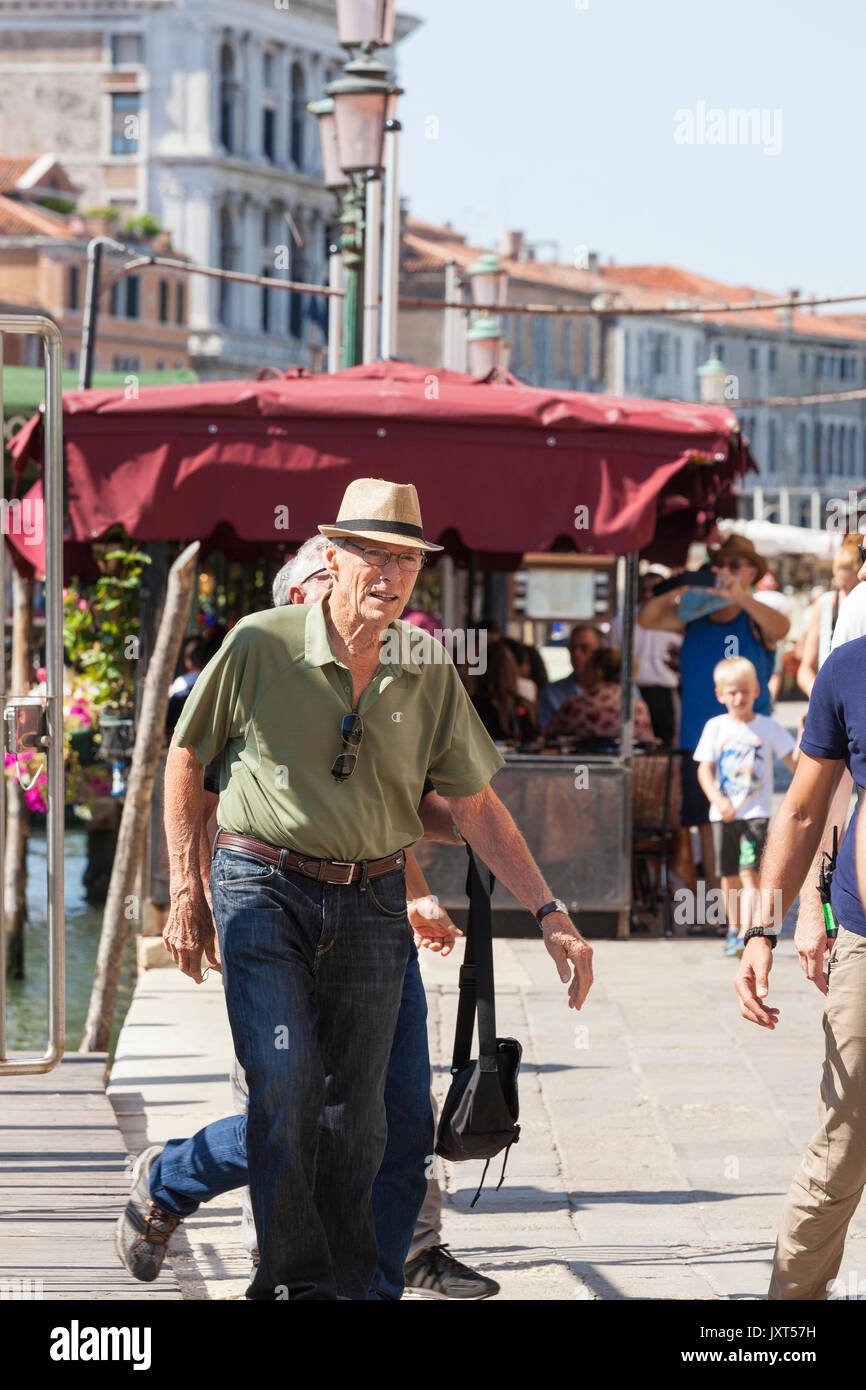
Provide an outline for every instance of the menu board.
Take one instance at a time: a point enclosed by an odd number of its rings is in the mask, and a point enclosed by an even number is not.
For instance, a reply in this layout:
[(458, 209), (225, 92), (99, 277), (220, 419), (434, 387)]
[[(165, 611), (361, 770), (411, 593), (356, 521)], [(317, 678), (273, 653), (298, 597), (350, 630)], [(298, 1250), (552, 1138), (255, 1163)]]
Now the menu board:
[(542, 620), (565, 619), (569, 620), (592, 619), (596, 616), (596, 591), (597, 575), (594, 571), (550, 568), (529, 568), (524, 571), (525, 579), (524, 615), (530, 619)]

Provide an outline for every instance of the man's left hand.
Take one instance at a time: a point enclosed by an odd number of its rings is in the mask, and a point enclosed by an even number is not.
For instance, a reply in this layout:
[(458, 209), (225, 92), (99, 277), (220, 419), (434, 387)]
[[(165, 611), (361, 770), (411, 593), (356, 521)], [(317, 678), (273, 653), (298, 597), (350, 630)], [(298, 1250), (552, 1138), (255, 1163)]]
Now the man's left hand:
[(414, 934), (416, 947), (428, 949), (446, 956), (450, 953), (457, 938), (463, 935), (433, 895), (407, 901), (407, 911)]
[[(558, 912), (551, 912), (542, 919), (542, 934), (546, 948), (553, 959), (563, 983), (569, 984), (569, 1007), (580, 1011), (593, 982), (592, 959), (593, 952), (591, 947), (583, 938), (566, 915)], [(569, 972), (569, 966), (573, 967), (573, 976)]]

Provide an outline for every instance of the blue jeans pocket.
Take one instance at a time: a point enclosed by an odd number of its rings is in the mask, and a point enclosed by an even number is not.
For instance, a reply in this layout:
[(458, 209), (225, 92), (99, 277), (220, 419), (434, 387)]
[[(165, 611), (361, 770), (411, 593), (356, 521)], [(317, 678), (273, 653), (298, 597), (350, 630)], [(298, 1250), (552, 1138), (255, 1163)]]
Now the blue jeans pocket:
[(227, 856), (219, 861), (218, 871), (226, 876), (217, 878), (218, 887), (228, 888), (259, 884), (268, 881), (278, 873), (277, 868), (253, 856), (220, 849), (218, 853)]
[(367, 879), (367, 891), (374, 906), (385, 916), (396, 918), (405, 918), (407, 909), (405, 876), (402, 870), (396, 870), (375, 879)]

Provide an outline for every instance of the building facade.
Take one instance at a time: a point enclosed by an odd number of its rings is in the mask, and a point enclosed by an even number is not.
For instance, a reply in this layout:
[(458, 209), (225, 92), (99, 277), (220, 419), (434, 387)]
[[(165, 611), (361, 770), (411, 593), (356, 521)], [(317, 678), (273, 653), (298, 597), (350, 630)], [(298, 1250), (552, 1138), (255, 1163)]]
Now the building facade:
[[(63, 337), (63, 368), (73, 371), (79, 367), (86, 275), (87, 242), (101, 228), (73, 211), (59, 212), (56, 207), (74, 203), (77, 191), (64, 166), (48, 156), (36, 160), (0, 158), (0, 297), (9, 313), (41, 313), (56, 322)], [(189, 370), (188, 277), (179, 267), (145, 267), (135, 272), (121, 273), (128, 256), (106, 253), (94, 361), (94, 371), (130, 373)], [(36, 337), (11, 335), (3, 353), (6, 365), (39, 365), (42, 347)], [(166, 233), (154, 245), (141, 243), (137, 249), (175, 256)]]
[(622, 303), (637, 306), (651, 302), (683, 310), (680, 316), (619, 318), (615, 323), (622, 342), (622, 388), (625, 394), (688, 400), (699, 399), (698, 366), (715, 357), (725, 366), (725, 400), (738, 416), (761, 471), (746, 480), (741, 493), (744, 516), (819, 528), (826, 526), (830, 506), (860, 484), (866, 474), (866, 399), (828, 400), (826, 404), (770, 404), (776, 400), (823, 395), (833, 397), (866, 386), (866, 320), (856, 315), (788, 308), (747, 310), (731, 314), (689, 312), (696, 304), (743, 304), (798, 296), (796, 291), (776, 292), (726, 285), (673, 266), (604, 266), (603, 275)]
[[(328, 243), (337, 228), (334, 198), (322, 185), (318, 136), (307, 106), (338, 73), (346, 55), (337, 42), (334, 0), (0, 0), (0, 150), (7, 154), (55, 152), (81, 190), (81, 209), (113, 206), (125, 216), (152, 214), (193, 262), (282, 279), (325, 284)], [(202, 376), (248, 375), (265, 366), (318, 365), (326, 338), (326, 298), (190, 276), (189, 293), (190, 351)], [(407, 33), (412, 22), (402, 21), (397, 33)]]
[[(485, 249), (472, 245), (450, 225), (428, 224), (408, 216), (404, 221), (401, 240), (400, 297), (445, 301), (446, 266), (451, 263), (461, 284), (458, 293), (468, 302), (456, 348), (445, 343), (447, 317), (441, 309), (399, 309), (398, 355), (420, 364), (443, 365), (453, 356), (452, 366), (466, 370), (465, 331), (471, 321), (468, 304), (471, 298), (468, 271)], [(604, 323), (593, 317), (523, 314), (501, 314), (505, 340), (499, 361), (527, 384), (596, 392), (605, 389)], [(506, 304), (518, 306), (545, 304), (567, 308), (589, 308), (597, 294), (606, 289), (604, 280), (595, 272), (534, 259), (518, 232), (505, 233), (498, 260), (507, 277)]]

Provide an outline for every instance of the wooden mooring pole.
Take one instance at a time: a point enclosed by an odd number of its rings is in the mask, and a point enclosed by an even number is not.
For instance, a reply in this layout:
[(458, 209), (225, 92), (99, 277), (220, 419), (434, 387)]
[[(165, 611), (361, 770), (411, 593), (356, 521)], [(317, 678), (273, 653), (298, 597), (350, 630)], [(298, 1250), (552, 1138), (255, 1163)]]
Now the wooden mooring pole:
[(165, 740), (165, 724), (169, 691), (188, 617), (196, 575), (199, 542), (194, 542), (183, 551), (169, 570), (165, 602), (156, 642), (145, 677), (132, 759), (105, 910), (88, 1013), (81, 1044), (81, 1052), (108, 1051), (125, 947), (131, 920), (140, 918), (140, 906), (135, 910), (136, 882), (149, 814), (156, 768)]

